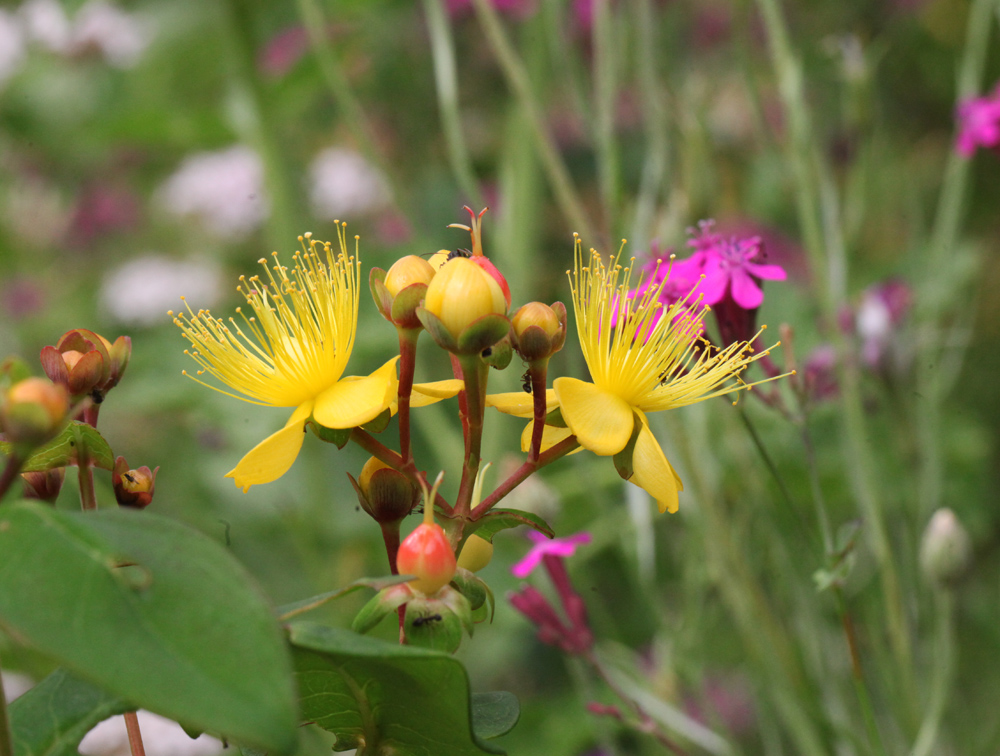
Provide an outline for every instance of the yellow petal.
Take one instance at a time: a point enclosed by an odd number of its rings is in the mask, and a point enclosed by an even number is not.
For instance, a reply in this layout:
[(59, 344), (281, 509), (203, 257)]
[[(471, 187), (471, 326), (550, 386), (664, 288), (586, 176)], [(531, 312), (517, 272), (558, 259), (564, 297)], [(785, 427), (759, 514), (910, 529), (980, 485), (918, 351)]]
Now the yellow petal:
[(632, 464), (634, 473), (629, 481), (642, 488), (655, 498), (661, 513), (667, 511), (674, 513), (678, 508), (678, 491), (683, 489), (680, 479), (666, 458), (658, 442), (644, 420), (635, 446)]
[[(486, 395), (486, 407), (493, 407), (506, 414), (518, 417), (532, 417), (534, 412), (533, 395), (522, 391)], [(558, 405), (554, 389), (547, 389), (546, 394), (546, 412), (552, 411)]]
[(583, 447), (601, 456), (609, 456), (617, 453), (625, 447), (631, 437), (634, 425), (633, 409), (626, 401), (599, 388), (595, 384), (562, 376), (554, 381), (554, 388), (564, 419)]
[(418, 384), (414, 384), (410, 400), (411, 408), (429, 405), (441, 400), (453, 397), (459, 393), (465, 385), (461, 379), (447, 379), (439, 381)]
[(251, 486), (272, 482), (282, 476), (293, 464), (301, 448), (304, 439), (305, 423), (312, 410), (312, 401), (308, 401), (296, 409), (286, 426), (261, 442), (243, 457), (236, 467), (225, 476), (234, 479), (235, 484), (246, 493)]
[[(573, 434), (569, 428), (563, 428), (546, 425), (543, 430), (541, 446), (540, 451), (543, 452)], [(526, 425), (521, 437), (521, 450), (524, 452), (529, 452), (534, 422), (533, 420)], [(569, 454), (573, 454), (582, 451), (583, 447), (577, 447)]]
[(328, 428), (339, 429), (352, 428), (371, 421), (390, 406), (397, 393), (398, 380), (396, 374), (397, 355), (368, 377), (351, 377), (343, 379), (321, 393), (316, 397), (313, 417), (322, 425)]

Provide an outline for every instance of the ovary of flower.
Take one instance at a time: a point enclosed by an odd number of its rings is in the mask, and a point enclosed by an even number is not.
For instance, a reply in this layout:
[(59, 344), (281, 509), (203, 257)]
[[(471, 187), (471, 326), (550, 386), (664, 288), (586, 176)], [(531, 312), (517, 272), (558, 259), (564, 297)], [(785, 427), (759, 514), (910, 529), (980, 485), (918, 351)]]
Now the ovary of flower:
[(262, 259), (267, 278), (241, 278), (240, 290), (254, 314), (249, 317), (237, 307), (242, 323), (231, 317), (228, 325), (205, 311), (181, 313), (174, 320), (194, 348), (187, 352), (201, 367), (197, 375), (207, 373), (239, 393), (232, 393), (191, 376), (197, 381), (230, 396), (260, 405), (295, 408), (285, 427), (255, 446), (228, 475), (246, 492), (252, 485), (274, 481), (290, 468), (302, 445), (306, 422), (311, 418), (325, 427), (339, 429), (352, 428), (372, 420), (390, 406), (397, 396), (396, 356), (367, 377), (343, 376), (354, 343), (357, 323), (360, 267), (357, 255), (357, 237), (353, 257), (347, 251), (346, 224), (338, 224), (339, 252), (335, 254), (331, 244), (300, 237), (304, 250), (293, 255), (294, 267), (281, 266), (276, 254), (272, 268)]
[(646, 413), (673, 409), (749, 387), (738, 376), (747, 366), (765, 353), (754, 354), (748, 342), (739, 342), (718, 351), (700, 337), (701, 323), (708, 309), (699, 302), (681, 301), (670, 305), (662, 317), (658, 317), (664, 281), (646, 287), (642, 295), (630, 302), (627, 318), (619, 315), (617, 327), (609, 327), (618, 302), (628, 302), (630, 269), (618, 265), (619, 253), (606, 268), (598, 253), (591, 251), (588, 266), (577, 238), (575, 270), (570, 278), (579, 340), (593, 381), (564, 377), (555, 379), (553, 386), (565, 422), (582, 447), (602, 456), (616, 455), (628, 446), (637, 422), (641, 423), (634, 448), (631, 481), (655, 497), (661, 511), (676, 511), (681, 483), (649, 428)]

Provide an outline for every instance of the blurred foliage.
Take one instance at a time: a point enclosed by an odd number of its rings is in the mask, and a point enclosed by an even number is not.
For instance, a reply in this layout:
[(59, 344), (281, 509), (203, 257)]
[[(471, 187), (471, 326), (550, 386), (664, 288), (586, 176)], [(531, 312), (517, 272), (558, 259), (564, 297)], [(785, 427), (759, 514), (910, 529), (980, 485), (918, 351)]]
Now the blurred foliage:
[[(101, 432), (132, 464), (161, 465), (153, 508), (222, 542), (255, 575), (274, 604), (291, 602), (387, 571), (379, 533), (358, 507), (344, 472), (358, 472), (366, 457), (352, 445), (340, 451), (309, 438), (291, 474), (244, 495), (223, 476), (255, 442), (283, 424), (287, 412), (237, 402), (183, 379), (185, 343), (168, 317), (141, 321), (116, 309), (115, 298), (179, 305), (184, 285), (164, 294), (155, 275), (102, 295), (102, 287), (122, 265), (154, 255), (200, 265), (223, 283), (212, 309), (219, 316), (236, 306), (235, 280), (274, 248), (288, 254), (303, 230), (331, 238), (335, 216), (360, 235), (363, 267), (468, 244), (463, 232), (445, 229), (474, 201), (461, 186), (439, 106), (427, 3), (396, 0), (333, 2), (139, 0), (120, 6), (148, 41), (130, 65), (112, 64), (98, 42), (56, 51), (24, 31), (24, 54), (0, 79), (0, 353), (32, 357), (72, 327), (132, 336), (134, 354), (126, 376), (102, 409)], [(919, 298), (890, 335), (902, 358), (860, 374), (867, 443), (901, 586), (913, 668), (900, 670), (887, 635), (879, 562), (865, 531), (844, 587), (886, 752), (908, 751), (930, 706), (922, 682), (936, 671), (935, 594), (919, 572), (916, 551), (930, 512), (920, 470), (934, 454), (941, 473), (934, 506), (951, 506), (973, 537), (974, 567), (954, 593), (957, 659), (941, 726), (941, 753), (988, 754), (1000, 749), (997, 572), (1000, 555), (1000, 391), (1000, 311), (992, 292), (1000, 282), (1000, 163), (982, 151), (970, 161), (961, 237), (944, 251), (942, 269), (924, 270), (953, 137), (956, 82), (972, 3), (962, 0), (786, 2), (790, 43), (800, 58), (816, 145), (840, 192), (847, 279), (839, 311), (850, 324), (867, 288), (896, 276)], [(688, 487), (676, 516), (661, 516), (588, 453), (570, 457), (514, 493), (508, 505), (540, 512), (561, 535), (587, 528), (596, 538), (570, 565), (598, 638), (632, 658), (644, 688), (723, 735), (737, 754), (800, 752), (775, 691), (798, 697), (828, 753), (869, 753), (836, 601), (813, 588), (812, 573), (824, 566), (824, 546), (811, 502), (808, 452), (795, 425), (747, 395), (736, 410), (721, 401), (680, 410), (653, 426)], [(685, 228), (712, 216), (727, 233), (760, 233), (791, 279), (768, 287), (760, 322), (792, 324), (799, 367), (842, 326), (821, 313), (820, 273), (804, 254), (796, 185), (786, 149), (789, 126), (757, 4), (691, 0), (608, 1), (603, 24), (588, 29), (580, 3), (537, 0), (501, 18), (593, 232), (584, 242), (607, 251), (627, 236), (631, 255), (646, 256), (652, 241), (685, 255)], [(530, 125), (474, 9), (445, 14), (454, 44), (459, 114), (468, 166), (487, 205), (486, 251), (506, 273), (516, 302), (567, 300), (573, 226), (552, 187)], [(527, 623), (501, 600), (495, 620), (461, 650), (475, 690), (511, 689), (521, 700), (521, 723), (496, 743), (514, 754), (655, 753), (657, 742), (584, 709), (610, 696), (576, 664), (536, 641)], [(174, 213), (163, 188), (188, 157), (248, 145), (260, 159), (262, 185), (231, 183), (220, 169), (209, 187), (223, 204), (262, 191), (272, 212), (236, 231), (214, 233), (201, 217)], [(809, 417), (816, 472), (834, 528), (860, 517), (854, 468), (841, 447), (844, 410), (836, 392), (816, 402)], [(386, 200), (317, 209), (312, 179), (316, 156), (332, 146), (359, 154), (386, 181)], [(454, 469), (461, 450), (461, 429), (448, 403), (417, 412), (414, 448), (423, 470)], [(364, 299), (351, 371), (366, 375), (396, 348), (392, 329)], [(510, 530), (497, 536), (495, 560), (482, 574), (500, 598), (517, 585), (507, 570), (527, 544)], [(500, 465), (517, 451), (521, 422), (489, 414), (483, 457)], [(310, 617), (345, 628), (367, 597), (354, 593)], [(43, 676), (45, 661), (4, 639), (3, 665)], [(447, 361), (424, 338), (418, 381), (449, 377)], [(924, 388), (948, 370), (936, 398), (932, 452), (922, 431)], [(1000, 78), (1000, 35), (992, 29), (979, 92)], [(584, 372), (573, 335), (552, 364), (553, 375)], [(787, 500), (750, 439), (739, 412), (749, 418), (789, 495)], [(491, 379), (491, 390), (519, 390), (517, 360)], [(27, 1), (0, 9), (12, 23), (25, 25)], [(930, 323), (912, 315), (931, 299), (944, 304)], [(345, 170), (339, 178), (343, 198), (364, 178)], [(76, 507), (75, 481), (68, 480), (58, 507)], [(99, 499), (113, 502), (110, 480), (98, 475)], [(849, 329), (842, 339), (855, 353), (861, 342)], [(85, 5), (65, 2), (71, 20)], [(393, 639), (388, 623), (374, 634)]]

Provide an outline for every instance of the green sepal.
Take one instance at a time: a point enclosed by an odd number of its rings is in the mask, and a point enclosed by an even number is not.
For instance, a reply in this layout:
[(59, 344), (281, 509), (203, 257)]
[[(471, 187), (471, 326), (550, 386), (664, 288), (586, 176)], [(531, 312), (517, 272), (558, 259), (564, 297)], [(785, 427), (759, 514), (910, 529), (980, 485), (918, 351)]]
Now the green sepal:
[(338, 449), (343, 449), (349, 442), (353, 428), (339, 429), (334, 429), (325, 427), (313, 419), (311, 419), (306, 423), (312, 430), (314, 434), (322, 441), (336, 445)]
[[(35, 450), (22, 467), (20, 472), (39, 472), (60, 467), (78, 466), (83, 451), (88, 464), (103, 469), (110, 470), (114, 469), (114, 456), (112, 450), (96, 428), (79, 421), (71, 421), (55, 438)], [(7, 455), (11, 453), (13, 445), (6, 442), (0, 442), (0, 451)]]
[(385, 430), (391, 420), (392, 414), (390, 408), (385, 408), (377, 417), (361, 426), (365, 430), (372, 433), (380, 433)]
[(427, 292), (427, 284), (421, 283), (414, 283), (402, 289), (391, 303), (391, 320), (400, 327), (409, 328), (417, 328), (422, 324), (416, 314), (417, 308), (421, 306)]
[(443, 349), (451, 353), (458, 353), (458, 347), (455, 339), (437, 316), (423, 307), (418, 307), (415, 311), (417, 318), (438, 345)]
[(492, 543), (493, 537), (499, 531), (523, 525), (527, 525), (550, 538), (554, 538), (554, 532), (548, 524), (538, 515), (528, 512), (514, 509), (494, 508), (472, 524), (474, 528), (467, 533), (466, 538), (473, 533)]
[(468, 570), (458, 567), (455, 575), (452, 579), (451, 583), (469, 602), (471, 609), (474, 611), (478, 609), (485, 603), (487, 595), (488, 587), (485, 582)]
[(365, 634), (379, 624), (383, 618), (414, 597), (413, 589), (406, 583), (401, 583), (381, 590), (364, 605), (352, 622), (352, 628), (356, 633)]
[(613, 456), (613, 462), (620, 476), (625, 480), (629, 480), (634, 475), (633, 462), (634, 450), (638, 438), (642, 428), (642, 420), (633, 412), (634, 423), (630, 439), (624, 448)]
[(498, 314), (489, 314), (481, 317), (469, 324), (457, 338), (457, 353), (464, 354), (480, 354), (486, 349), (495, 345), (508, 334), (510, 327), (509, 319)]
[(485, 349), (482, 356), (483, 360), (494, 369), (501, 370), (506, 369), (512, 360), (513, 352), (509, 334), (489, 348), (489, 352), (487, 355)]
[(404, 622), (404, 629), (407, 645), (450, 653), (454, 653), (460, 646), (463, 635), (463, 621), (441, 600), (420, 597), (413, 599), (407, 604)]
[(554, 427), (565, 428), (567, 425), (563, 417), (560, 407), (557, 407), (545, 415), (545, 424)]
[(551, 339), (544, 329), (539, 326), (531, 325), (523, 330), (517, 340), (519, 354), (527, 361), (532, 361), (547, 358), (552, 352)]
[(380, 313), (388, 320), (392, 321), (391, 312), (393, 302), (393, 298), (384, 283), (387, 272), (380, 268), (374, 267), (370, 270), (369, 277), (369, 284), (373, 299), (376, 306)]

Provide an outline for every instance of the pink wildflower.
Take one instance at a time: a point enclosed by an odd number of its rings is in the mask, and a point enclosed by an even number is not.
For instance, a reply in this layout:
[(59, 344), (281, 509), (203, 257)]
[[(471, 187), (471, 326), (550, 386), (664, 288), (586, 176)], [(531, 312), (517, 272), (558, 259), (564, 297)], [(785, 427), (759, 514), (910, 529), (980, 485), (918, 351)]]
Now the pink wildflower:
[(786, 280), (786, 271), (779, 265), (762, 264), (754, 261), (763, 255), (761, 238), (757, 236), (741, 239), (734, 237), (726, 239), (719, 234), (712, 233), (712, 221), (704, 221), (699, 224), (700, 233), (688, 242), (696, 250), (691, 259), (700, 261), (704, 278), (697, 289), (703, 296), (703, 303), (710, 306), (721, 302), (728, 293), (736, 304), (747, 310), (754, 310), (762, 304), (764, 295), (757, 280)]
[(1000, 83), (990, 96), (968, 99), (960, 104), (957, 110), (957, 116), (959, 123), (959, 132), (956, 142), (956, 148), (963, 157), (971, 157), (978, 147), (993, 149), (1000, 148)]
[(572, 556), (579, 545), (590, 543), (593, 537), (587, 532), (583, 532), (562, 538), (549, 539), (542, 534), (535, 531), (528, 531), (528, 536), (535, 544), (524, 558), (511, 568), (511, 572), (516, 578), (525, 579), (538, 565), (546, 555), (564, 558)]

